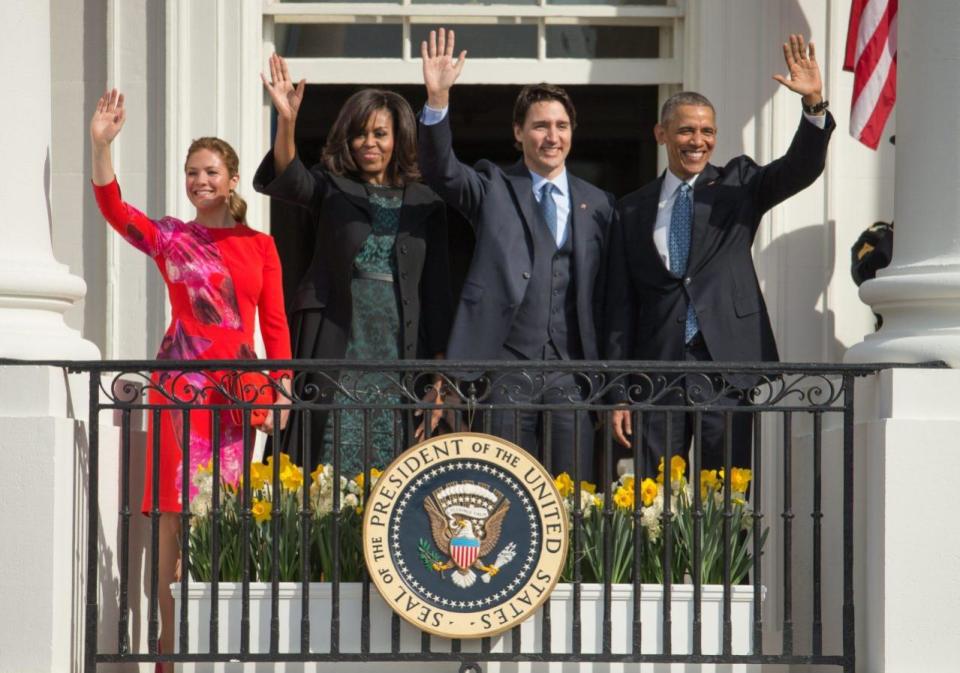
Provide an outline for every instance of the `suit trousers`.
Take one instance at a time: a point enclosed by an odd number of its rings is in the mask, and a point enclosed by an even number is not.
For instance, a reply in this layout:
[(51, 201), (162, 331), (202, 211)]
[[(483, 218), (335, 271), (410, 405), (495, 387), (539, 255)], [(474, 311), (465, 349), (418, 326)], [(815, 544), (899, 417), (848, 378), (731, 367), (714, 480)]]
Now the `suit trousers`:
[[(490, 403), (501, 406), (488, 414), (489, 433), (517, 444), (543, 462), (550, 472), (555, 475), (565, 472), (574, 477), (575, 457), (580, 480), (594, 481), (593, 439), (594, 429), (589, 411), (534, 411), (510, 409), (510, 404), (559, 404), (584, 400), (585, 392), (582, 380), (570, 373), (550, 373), (541, 369), (533, 372), (492, 372), (488, 374), (492, 387), (489, 396)], [(530, 361), (522, 355), (504, 346), (500, 359), (515, 361)], [(551, 342), (544, 347), (544, 360), (560, 361), (561, 357)]]
[[(701, 469), (721, 469), (724, 465), (725, 435), (729, 424), (732, 467), (750, 467), (751, 461), (753, 413), (745, 410), (748, 405), (746, 391), (735, 390), (722, 394), (726, 382), (715, 376), (674, 374), (658, 378), (652, 389), (646, 383), (658, 405), (682, 405), (691, 403), (707, 403), (729, 407), (731, 411), (705, 411), (700, 414), (701, 450)], [(691, 443), (694, 436), (696, 417), (695, 413), (671, 411), (667, 412), (646, 411), (643, 420), (643, 461), (639, 474), (652, 478), (656, 476), (660, 460), (665, 456), (669, 438), (670, 456), (680, 455), (687, 461), (688, 473), (692, 465)], [(699, 332), (685, 347), (685, 361), (700, 362), (713, 360)]]

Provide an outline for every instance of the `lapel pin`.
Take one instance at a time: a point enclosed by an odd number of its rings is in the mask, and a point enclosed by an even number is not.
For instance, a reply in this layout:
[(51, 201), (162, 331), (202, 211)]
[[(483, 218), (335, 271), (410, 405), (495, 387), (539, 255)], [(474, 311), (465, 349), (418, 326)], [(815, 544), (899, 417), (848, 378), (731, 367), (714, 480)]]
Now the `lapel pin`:
[(580, 203), (579, 208), (582, 209), (586, 209), (587, 207), (586, 203)]

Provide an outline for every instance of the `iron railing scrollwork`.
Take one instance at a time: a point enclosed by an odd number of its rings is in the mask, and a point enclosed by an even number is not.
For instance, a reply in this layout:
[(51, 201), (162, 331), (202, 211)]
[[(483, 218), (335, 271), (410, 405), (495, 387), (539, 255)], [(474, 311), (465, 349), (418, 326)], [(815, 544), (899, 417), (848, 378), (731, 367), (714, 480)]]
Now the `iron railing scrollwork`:
[[(94, 673), (98, 665), (119, 662), (342, 662), (451, 661), (464, 670), (480, 670), (481, 662), (545, 661), (830, 665), (854, 671), (854, 379), (878, 372), (874, 365), (610, 362), (457, 362), (432, 360), (396, 362), (350, 361), (143, 361), (45, 362), (88, 377), (87, 478), (88, 488), (84, 671)], [(419, 652), (401, 651), (399, 618), (391, 617), (390, 649), (376, 652), (371, 646), (370, 581), (363, 577), (359, 624), (343, 621), (337, 516), (332, 524), (331, 620), (327, 623), (310, 619), (309, 552), (303, 554), (297, 651), (281, 652), (277, 603), (280, 584), (275, 562), (269, 583), (272, 607), (268, 651), (253, 651), (250, 632), (251, 569), (244, 551), (240, 651), (224, 651), (219, 640), (218, 579), (212, 579), (209, 624), (190, 623), (185, 601), (192, 584), (186, 571), (180, 580), (182, 629), (173, 652), (158, 651), (157, 504), (154, 498), (147, 553), (153, 558), (144, 607), (131, 594), (131, 528), (134, 523), (131, 465), (137, 413), (157, 419), (162, 412), (207, 410), (216, 429), (219, 410), (239, 409), (246, 425), (261, 391), (225, 383), (224, 372), (283, 371), (275, 377), (258, 377), (256, 386), (270, 386), (283, 403), (267, 406), (277, 421), (284, 404), (294, 412), (327, 411), (334, 452), (322, 458), (332, 465), (334, 482), (343, 474), (339, 446), (342, 414), (356, 411), (364, 419), (362, 469), (368, 475), (373, 459), (369, 445), (371, 416), (385, 411), (397, 419), (396, 453), (409, 443), (416, 413), (440, 408), (424, 391), (438, 386), (451, 430), (489, 430), (489, 411), (495, 408), (550, 413), (587, 410), (598, 424), (594, 448), (601, 485), (616, 481), (616, 458), (626, 457), (641, 465), (643, 433), (633, 432), (631, 448), (617, 450), (608, 421), (613, 410), (628, 410), (636, 429), (651, 415), (687, 414), (693, 425), (690, 465), (693, 540), (702, 538), (705, 506), (701, 498), (701, 428), (705, 413), (724, 414), (728, 436), (733, 414), (750, 414), (753, 432), (749, 579), (753, 587), (749, 654), (731, 651), (731, 546), (741, 532), (730, 529), (730, 488), (723, 492), (723, 596), (720, 652), (703, 652), (701, 544), (693, 542), (686, 581), (692, 583), (691, 648), (683, 654), (672, 640), (675, 547), (671, 498), (664, 498), (661, 638), (656, 652), (644, 651), (640, 572), (632, 573), (632, 612), (625, 649), (614, 653), (610, 574), (614, 543), (608, 525), (600, 543), (604, 574), (599, 652), (582, 652), (584, 620), (582, 598), (584, 523), (579, 475), (571, 474), (575, 490), (572, 524), (572, 611), (564, 643), (557, 643), (551, 624), (556, 609), (549, 600), (540, 611), (541, 633), (536, 644), (524, 641), (518, 626), (504, 651), (493, 651), (488, 638), (478, 648), (456, 641), (442, 651), (423, 633)], [(838, 618), (824, 596), (825, 519), (839, 520), (843, 588)], [(119, 474), (116, 485), (117, 540), (102, 540), (100, 456), (118, 450)], [(839, 438), (842, 472), (838, 492), (827, 492), (822, 475), (826, 426)], [(104, 544), (115, 547), (118, 561), (117, 596), (103, 594), (100, 559)], [(252, 438), (246, 437), (242, 472), (243, 536), (251, 536), (250, 498)], [(106, 600), (114, 601), (116, 646), (105, 648), (101, 618)], [(210, 630), (208, 651), (190, 652), (188, 629)], [(304, 487), (300, 518), (302, 545), (309, 547), (309, 495)], [(184, 487), (181, 544), (188, 546), (190, 526), (189, 489)], [(134, 646), (132, 615), (147, 624), (146, 651)], [(634, 480), (632, 527), (641, 529), (640, 479)], [(345, 652), (340, 645), (345, 629), (360, 633), (359, 652)], [(317, 628), (329, 631), (329, 646), (319, 651), (310, 642)], [(118, 427), (119, 445), (103, 444), (102, 424)], [(645, 561), (638, 534), (631, 552), (635, 569)], [(600, 515), (609, 525), (613, 520), (612, 497), (606, 497)], [(764, 610), (762, 586), (774, 590), (776, 605)], [(762, 529), (775, 524), (777, 535), (762, 548)], [(810, 577), (797, 582), (799, 561), (805, 554)], [(180, 431), (189, 438), (191, 414), (185, 413)], [(729, 439), (724, 448), (726, 474), (732, 469)], [(798, 623), (797, 601), (803, 595), (805, 624)], [(279, 487), (279, 461), (273, 461), (272, 482)], [(213, 476), (221, 474), (215, 438)], [(213, 532), (214, 558), (225, 551)], [(340, 492), (333, 491), (333, 511), (341, 511)], [(796, 545), (801, 530), (810, 548)], [(214, 502), (218, 502), (218, 479), (213, 478)], [(184, 455), (182, 471), (190, 470), (189, 457)], [(154, 422), (154, 446), (160, 423)], [(766, 510), (775, 501), (778, 513)], [(549, 451), (543, 460), (550, 471)], [(769, 582), (762, 574), (775, 571)]]

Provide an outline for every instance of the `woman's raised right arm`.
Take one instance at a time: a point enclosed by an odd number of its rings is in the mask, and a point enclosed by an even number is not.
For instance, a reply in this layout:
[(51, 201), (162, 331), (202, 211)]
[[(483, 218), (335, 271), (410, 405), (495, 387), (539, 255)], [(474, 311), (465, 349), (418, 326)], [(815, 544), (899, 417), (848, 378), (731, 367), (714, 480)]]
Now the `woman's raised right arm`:
[(298, 84), (294, 86), (283, 58), (274, 53), (269, 60), (271, 76), (270, 82), (261, 72), (261, 77), (277, 112), (277, 129), (274, 144), (274, 165), (276, 174), (280, 176), (293, 159), (296, 152), (294, 136), (297, 115), (304, 96), (305, 86), (305, 79), (301, 79)]
[(270, 73), (269, 81), (261, 72), (261, 78), (277, 113), (277, 128), (273, 147), (263, 159), (254, 176), (253, 185), (256, 190), (272, 198), (279, 199), (309, 209), (315, 216), (318, 212), (325, 193), (325, 173), (316, 167), (308, 170), (297, 157), (294, 136), (297, 116), (305, 91), (305, 79), (294, 86), (283, 58), (274, 53), (269, 59)]
[(104, 93), (99, 100), (90, 125), (90, 131), (92, 146), (92, 173), (94, 186), (105, 186), (114, 181), (115, 177), (112, 161), (110, 145), (122, 128), (125, 120), (124, 96), (115, 89)]
[(159, 250), (156, 224), (143, 213), (124, 202), (121, 197), (112, 162), (111, 144), (122, 128), (125, 120), (124, 95), (114, 89), (105, 93), (99, 100), (90, 124), (90, 132), (92, 148), (92, 179), (97, 204), (108, 223), (131, 244), (152, 257), (157, 255)]

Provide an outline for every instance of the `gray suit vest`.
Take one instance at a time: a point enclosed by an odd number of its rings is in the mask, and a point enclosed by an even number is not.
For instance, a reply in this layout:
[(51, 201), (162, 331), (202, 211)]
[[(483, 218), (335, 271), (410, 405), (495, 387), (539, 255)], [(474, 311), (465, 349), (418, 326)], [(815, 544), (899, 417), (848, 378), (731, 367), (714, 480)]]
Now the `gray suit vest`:
[(572, 217), (568, 216), (568, 233), (564, 245), (558, 249), (550, 229), (542, 217), (538, 217), (533, 227), (534, 262), (530, 280), (522, 302), (516, 313), (505, 345), (532, 360), (544, 358), (544, 347), (551, 343), (562, 359), (582, 359), (582, 349), (577, 314), (575, 284), (573, 272), (573, 242)]

